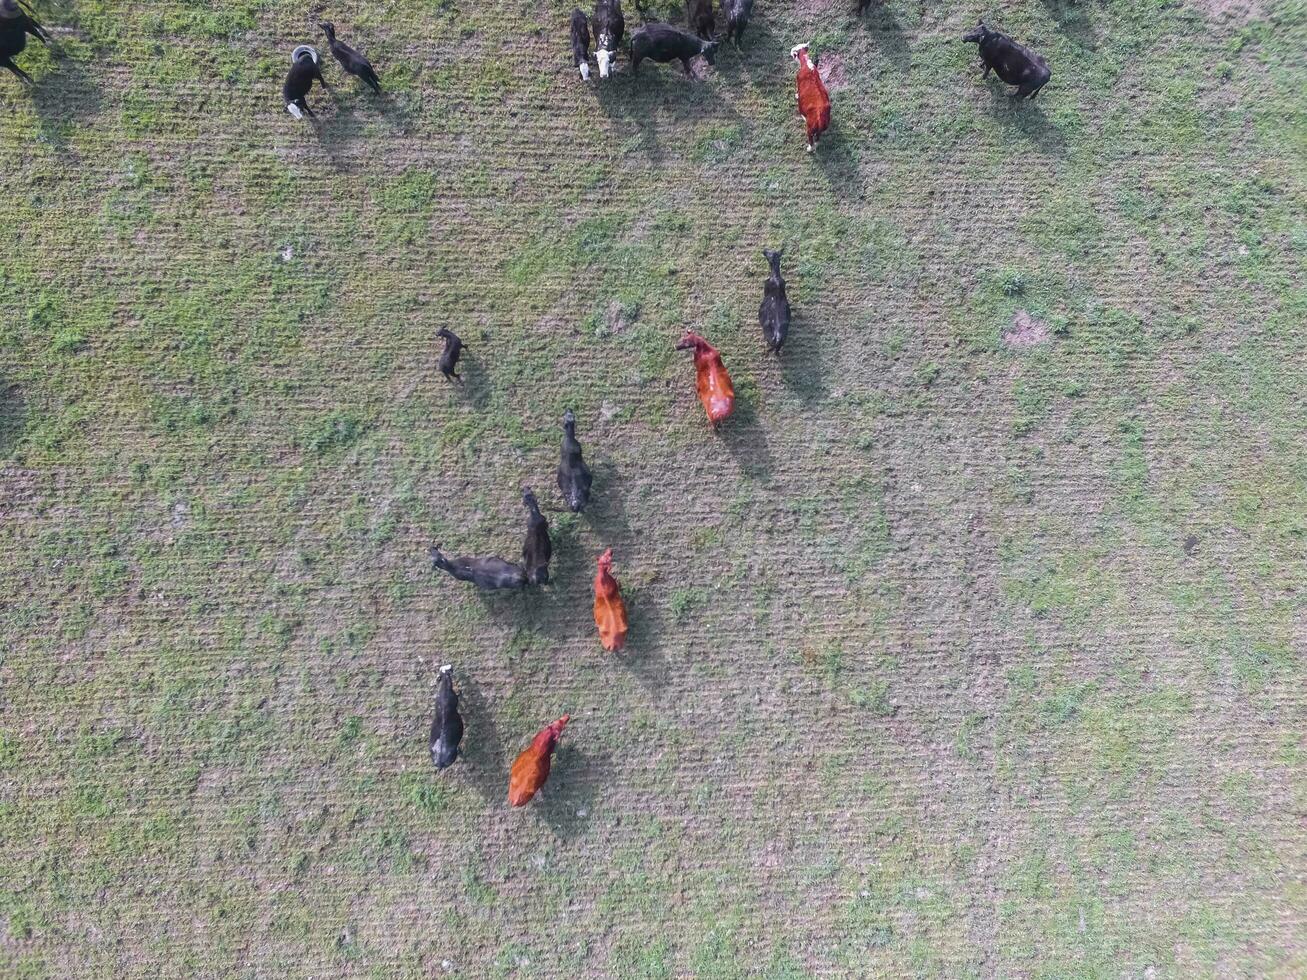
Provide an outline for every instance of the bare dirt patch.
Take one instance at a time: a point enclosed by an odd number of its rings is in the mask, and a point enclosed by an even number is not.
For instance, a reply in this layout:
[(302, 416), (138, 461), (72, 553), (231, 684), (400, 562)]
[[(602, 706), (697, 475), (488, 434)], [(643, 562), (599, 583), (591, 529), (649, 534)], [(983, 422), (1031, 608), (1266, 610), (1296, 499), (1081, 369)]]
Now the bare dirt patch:
[(1267, 8), (1266, 0), (1190, 0), (1190, 5), (1211, 19), (1223, 21), (1245, 22), (1263, 17)]
[(1046, 342), (1051, 335), (1046, 323), (1034, 317), (1026, 311), (1017, 311), (1010, 327), (1003, 332), (1001, 338), (1004, 345), (1012, 349), (1030, 348)]
[(835, 53), (824, 53), (818, 52), (818, 72), (827, 88), (831, 90), (837, 90), (844, 87), (847, 83), (847, 78), (845, 70), (845, 60), (842, 55)]

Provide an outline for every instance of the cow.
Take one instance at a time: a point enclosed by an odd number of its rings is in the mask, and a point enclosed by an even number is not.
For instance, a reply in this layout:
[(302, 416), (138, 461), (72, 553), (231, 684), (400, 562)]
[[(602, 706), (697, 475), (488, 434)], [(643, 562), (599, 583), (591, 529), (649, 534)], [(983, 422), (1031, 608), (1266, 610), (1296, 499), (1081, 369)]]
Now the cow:
[(588, 21), (584, 12), (578, 8), (573, 11), (571, 18), (571, 42), (574, 65), (578, 70), (582, 80), (588, 81), (590, 77), (590, 70), (588, 62), (591, 39)]
[(620, 0), (597, 0), (592, 20), (596, 47), (596, 56), (601, 80), (609, 78), (624, 35), (625, 22)]
[(521, 590), (528, 584), (528, 573), (519, 565), (494, 556), (478, 557), (446, 557), (438, 544), (431, 547), (429, 552), (434, 570), (442, 570), (457, 580), (469, 582), (485, 590)]
[(592, 482), (592, 474), (583, 459), (581, 446), (575, 435), (575, 416), (571, 409), (567, 409), (563, 417), (564, 432), (557, 475), (557, 483), (564, 499), (571, 511), (577, 513), (581, 512), (589, 501)]
[(705, 40), (671, 25), (660, 23), (651, 23), (640, 28), (632, 34), (631, 53), (633, 73), (637, 73), (642, 60), (647, 59), (660, 63), (667, 63), (678, 60), (682, 63), (686, 75), (691, 76), (690, 59), (702, 55), (709, 64), (713, 64), (718, 42)]
[(860, 17), (874, 2), (878, 2), (878, 0), (857, 0), (857, 6), (855, 12)]
[(533, 585), (544, 585), (549, 583), (549, 571), (548, 566), (552, 553), (548, 522), (541, 513), (537, 500), (530, 488), (525, 488), (522, 499), (528, 513), (526, 533), (523, 546), (523, 567), (526, 571), (529, 583)]
[(1011, 93), (1014, 98), (1034, 98), (1051, 77), (1051, 71), (1045, 58), (999, 31), (991, 29), (981, 20), (976, 28), (963, 37), (962, 41), (977, 43), (980, 55), (986, 67), (981, 77), (988, 77), (992, 69), (1004, 83), (1017, 86), (1016, 92)]
[(307, 45), (300, 45), (292, 52), (292, 65), (286, 77), (283, 87), (283, 96), (287, 111), (297, 120), (303, 119), (305, 115), (316, 118), (305, 99), (310, 90), (315, 79), (321, 83), (325, 89), (329, 87), (320, 70), (319, 55), (314, 47)]
[(326, 36), (330, 52), (346, 73), (359, 78), (372, 88), (375, 93), (380, 94), (381, 88), (378, 77), (370, 62), (357, 50), (337, 40), (334, 25), (329, 22), (323, 22), (318, 25)]
[(800, 66), (796, 78), (796, 96), (800, 111), (806, 121), (807, 151), (813, 152), (817, 141), (830, 124), (831, 116), (831, 104), (829, 95), (818, 71), (816, 61), (810, 58), (808, 52), (809, 45), (805, 43), (792, 48), (790, 54)]
[(461, 355), (464, 345), (458, 336), (446, 328), (441, 328), (435, 335), (445, 340), (445, 345), (438, 362), (439, 369), (446, 379), (462, 382), (461, 376), (456, 373), (456, 367)]
[(458, 709), (459, 698), (453, 686), (452, 675), (452, 663), (441, 666), (436, 696), (435, 714), (430, 734), (429, 749), (434, 766), (438, 771), (446, 769), (456, 761), (464, 732), (464, 724)]
[(712, 40), (715, 32), (715, 19), (712, 0), (687, 0), (686, 11), (688, 24), (692, 31), (701, 38), (708, 40)]
[(32, 77), (16, 65), (12, 59), (25, 50), (28, 35), (34, 37), (45, 46), (51, 38), (41, 25), (22, 8), (16, 0), (3, 0), (0, 4), (0, 66), (9, 70), (22, 82), (29, 85), (33, 83)]
[(754, 0), (722, 0), (722, 11), (726, 21), (725, 39), (733, 42), (734, 46), (738, 51), (742, 40), (744, 32), (751, 16)]
[(773, 251), (764, 249), (763, 254), (769, 264), (770, 274), (764, 285), (764, 297), (759, 309), (759, 321), (766, 344), (773, 354), (778, 354), (787, 336), (791, 318), (791, 308), (788, 300), (785, 281), (779, 268), (784, 249)]

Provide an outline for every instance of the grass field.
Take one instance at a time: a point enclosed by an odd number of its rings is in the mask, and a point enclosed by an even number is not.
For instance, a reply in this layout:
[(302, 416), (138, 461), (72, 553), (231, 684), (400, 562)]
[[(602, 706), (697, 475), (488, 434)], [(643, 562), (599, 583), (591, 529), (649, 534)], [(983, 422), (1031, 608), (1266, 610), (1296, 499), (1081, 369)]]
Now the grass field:
[[(571, 70), (565, 0), (398, 0), (313, 8), (283, 0), (42, 0), (35, 8), (57, 43), (19, 56), (36, 86), (0, 77), (8, 244), (0, 260), (0, 968), (3, 977), (1297, 977), (1307, 974), (1307, 9), (1303, 0), (1047, 0), (998, 5), (891, 0), (859, 23), (848, 0), (761, 0), (744, 46), (696, 81), (654, 64), (588, 87)], [(486, 597), (429, 569), (425, 548), (517, 554), (525, 483), (553, 507), (560, 416), (570, 406), (596, 477), (596, 504), (582, 517), (553, 512), (555, 585), (529, 596)], [(328, 64), (318, 128), (290, 119), (279, 98), (290, 51), (324, 14), (375, 62), (388, 93), (379, 100)], [(981, 14), (1050, 58), (1054, 79), (1034, 103), (1014, 105), (959, 37)], [(712, 435), (674, 340), (690, 325), (720, 347), (741, 395), (736, 417)], [(804, 153), (788, 48), (807, 39), (830, 71), (835, 124), (813, 159)], [(439, 777), (426, 757), (435, 664), (455, 663), (468, 727), (465, 758)], [(506, 807), (507, 765), (540, 726), (572, 713), (544, 799), (519, 812)], [(604, 655), (589, 613), (594, 557), (611, 544), (633, 619), (628, 651)], [(755, 315), (767, 266), (759, 250), (783, 244), (796, 324), (780, 361), (765, 357)], [(440, 325), (468, 342), (464, 389), (436, 372)]]

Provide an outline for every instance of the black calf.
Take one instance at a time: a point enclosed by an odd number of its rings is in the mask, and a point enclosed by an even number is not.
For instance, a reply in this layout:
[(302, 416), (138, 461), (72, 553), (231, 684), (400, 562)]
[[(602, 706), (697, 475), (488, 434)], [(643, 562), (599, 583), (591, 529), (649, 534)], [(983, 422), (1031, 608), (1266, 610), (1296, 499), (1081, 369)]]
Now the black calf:
[(469, 582), (480, 588), (490, 590), (519, 590), (527, 586), (528, 578), (526, 571), (519, 565), (494, 556), (480, 557), (459, 557), (447, 558), (441, 551), (439, 545), (434, 545), (429, 552), (434, 569), (442, 570), (458, 580)]
[(441, 669), (436, 696), (435, 714), (430, 735), (429, 750), (436, 770), (444, 770), (453, 764), (458, 756), (464, 732), (464, 724), (458, 709), (458, 696), (454, 689), (452, 679), (452, 665), (443, 665)]
[(49, 36), (41, 26), (18, 4), (17, 0), (3, 0), (0, 4), (0, 66), (9, 70), (24, 83), (31, 84), (33, 78), (14, 63), (12, 59), (25, 50), (28, 35), (34, 37), (43, 44), (47, 44)]
[(378, 76), (370, 63), (360, 52), (336, 39), (334, 25), (328, 22), (318, 24), (326, 36), (331, 53), (346, 73), (358, 77), (380, 95), (381, 89)]
[(461, 383), (462, 379), (455, 371), (458, 362), (464, 345), (460, 338), (451, 331), (442, 327), (435, 336), (445, 339), (445, 345), (440, 357), (438, 365), (441, 372), (447, 379), (456, 380)]
[(1018, 86), (1013, 95), (1019, 98), (1025, 97), (1034, 98), (1051, 77), (1051, 72), (1044, 58), (1001, 32), (988, 28), (982, 20), (975, 29), (964, 36), (963, 41), (978, 43), (980, 55), (986, 67), (982, 77), (987, 77), (992, 69), (1006, 83)]
[(700, 54), (712, 65), (719, 42), (705, 40), (671, 25), (660, 23), (651, 23), (640, 28), (632, 34), (631, 51), (633, 72), (637, 72), (642, 60), (647, 59), (660, 63), (667, 63), (678, 60), (682, 63), (686, 76), (690, 75), (690, 60)]
[(573, 512), (581, 512), (589, 502), (592, 474), (583, 459), (581, 446), (575, 435), (575, 416), (569, 408), (563, 418), (564, 433), (557, 476), (557, 483), (565, 501)]
[(548, 523), (540, 511), (537, 499), (528, 487), (523, 494), (523, 503), (528, 512), (527, 528), (523, 546), (523, 565), (531, 585), (542, 585), (550, 583), (548, 566), (552, 552)]
[(780, 263), (784, 250), (772, 251), (764, 249), (763, 253), (770, 265), (770, 274), (764, 285), (764, 297), (759, 309), (759, 320), (763, 335), (769, 350), (778, 355), (787, 335), (791, 318), (791, 309), (787, 296), (785, 281), (780, 272)]

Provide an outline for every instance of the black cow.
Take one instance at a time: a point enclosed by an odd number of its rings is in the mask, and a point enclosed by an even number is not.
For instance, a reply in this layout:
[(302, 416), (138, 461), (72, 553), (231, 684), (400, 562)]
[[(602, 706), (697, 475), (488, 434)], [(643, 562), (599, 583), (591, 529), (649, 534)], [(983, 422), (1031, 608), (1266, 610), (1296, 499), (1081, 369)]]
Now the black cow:
[(713, 9), (712, 0), (687, 0), (687, 21), (691, 29), (700, 37), (706, 40), (711, 40), (715, 32), (715, 18)]
[(17, 0), (3, 0), (0, 4), (0, 66), (9, 70), (24, 83), (32, 84), (32, 78), (11, 60), (25, 50), (28, 35), (34, 37), (43, 44), (47, 44), (50, 38), (47, 32), (18, 4)]
[(640, 28), (632, 34), (631, 51), (633, 72), (637, 74), (641, 60), (648, 59), (660, 63), (667, 63), (680, 60), (687, 76), (691, 75), (690, 60), (700, 54), (712, 65), (719, 42), (705, 40), (671, 25), (660, 23), (651, 23)]
[(464, 724), (458, 709), (459, 698), (453, 687), (452, 665), (441, 666), (436, 697), (435, 714), (430, 735), (429, 750), (436, 770), (444, 770), (453, 764), (458, 756), (464, 732)]
[(1045, 58), (1000, 32), (989, 28), (982, 20), (975, 29), (964, 36), (963, 41), (978, 43), (980, 55), (985, 65), (984, 78), (993, 70), (1003, 82), (1018, 86), (1012, 96), (1034, 98), (1052, 76)]
[(361, 79), (377, 93), (381, 94), (381, 88), (377, 74), (370, 63), (360, 52), (336, 39), (334, 25), (328, 22), (318, 24), (327, 38), (330, 51), (345, 72)]
[(769, 350), (778, 355), (787, 335), (791, 318), (791, 308), (788, 300), (785, 281), (781, 274), (780, 263), (784, 250), (774, 251), (764, 249), (763, 253), (770, 266), (770, 274), (764, 285), (764, 297), (759, 309), (759, 320), (763, 335)]
[(460, 338), (451, 331), (444, 327), (437, 331), (436, 336), (444, 339), (445, 345), (439, 359), (438, 366), (442, 374), (448, 379), (462, 382), (461, 376), (456, 373), (456, 367), (461, 355), (464, 345)]
[(594, 32), (596, 47), (596, 57), (601, 78), (606, 79), (610, 77), (616, 54), (623, 39), (625, 23), (620, 0), (597, 0), (593, 17)]
[(591, 39), (588, 21), (584, 12), (578, 8), (573, 11), (571, 18), (571, 41), (574, 65), (578, 70), (582, 80), (588, 81), (590, 77), (590, 70), (588, 62)]
[(526, 533), (523, 546), (523, 565), (531, 585), (544, 585), (549, 583), (549, 573), (548, 566), (552, 553), (548, 522), (541, 513), (536, 498), (528, 487), (523, 494), (523, 503), (528, 512)]
[(283, 87), (283, 96), (287, 110), (297, 121), (306, 115), (312, 118), (317, 118), (304, 100), (316, 78), (325, 88), (330, 88), (321, 74), (318, 51), (309, 45), (301, 45), (294, 49), (292, 56), (292, 65), (286, 77)]
[(573, 512), (581, 512), (589, 502), (592, 474), (583, 459), (582, 448), (575, 435), (575, 416), (569, 408), (563, 416), (564, 433), (557, 476), (557, 483), (565, 501)]
[(855, 13), (860, 16), (877, 0), (858, 0), (858, 4)]
[(726, 21), (725, 39), (733, 42), (738, 51), (751, 15), (754, 0), (722, 0), (722, 11)]
[(519, 565), (494, 556), (480, 557), (459, 557), (447, 558), (441, 551), (439, 545), (435, 545), (429, 551), (434, 569), (442, 570), (458, 580), (469, 582), (480, 588), (490, 590), (517, 590), (525, 588), (528, 582), (527, 572)]

